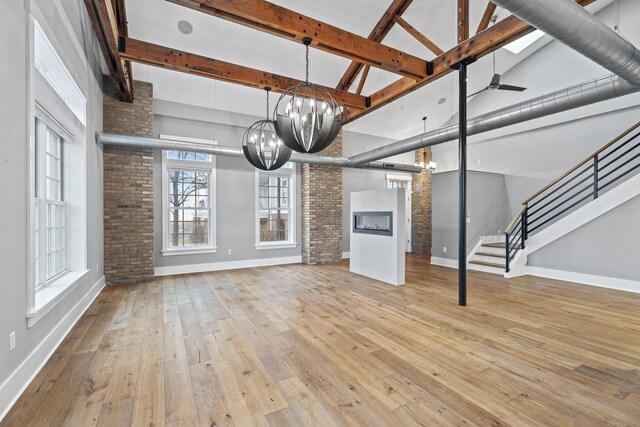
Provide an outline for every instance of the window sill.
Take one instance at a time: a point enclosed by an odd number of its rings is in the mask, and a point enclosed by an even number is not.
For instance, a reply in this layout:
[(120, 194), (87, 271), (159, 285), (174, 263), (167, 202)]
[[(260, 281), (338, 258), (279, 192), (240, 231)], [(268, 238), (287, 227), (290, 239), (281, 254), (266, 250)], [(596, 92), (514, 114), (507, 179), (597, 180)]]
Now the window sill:
[(259, 243), (255, 245), (255, 250), (260, 250), (281, 249), (286, 249), (295, 248), (297, 247), (297, 243), (287, 242), (281, 242), (279, 243)]
[(46, 286), (42, 286), (37, 289), (35, 293), (35, 307), (27, 314), (28, 328), (32, 327), (56, 306), (69, 294), (88, 277), (89, 270), (75, 272), (69, 272), (54, 281)]
[(218, 249), (217, 247), (204, 247), (200, 249), (166, 249), (161, 252), (163, 256), (170, 256), (191, 255), (204, 254), (213, 253), (217, 253)]

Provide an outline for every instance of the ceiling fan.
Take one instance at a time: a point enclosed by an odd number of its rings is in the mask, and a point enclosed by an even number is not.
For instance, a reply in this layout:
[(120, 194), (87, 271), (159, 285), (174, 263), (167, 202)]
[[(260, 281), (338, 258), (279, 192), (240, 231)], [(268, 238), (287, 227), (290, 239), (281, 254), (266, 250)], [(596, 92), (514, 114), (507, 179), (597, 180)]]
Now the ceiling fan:
[(489, 84), (486, 88), (467, 96), (470, 97), (476, 95), (487, 90), (501, 90), (514, 91), (521, 92), (527, 89), (524, 87), (502, 84), (501, 83), (501, 75), (495, 72), (495, 51), (493, 54), (493, 75)]

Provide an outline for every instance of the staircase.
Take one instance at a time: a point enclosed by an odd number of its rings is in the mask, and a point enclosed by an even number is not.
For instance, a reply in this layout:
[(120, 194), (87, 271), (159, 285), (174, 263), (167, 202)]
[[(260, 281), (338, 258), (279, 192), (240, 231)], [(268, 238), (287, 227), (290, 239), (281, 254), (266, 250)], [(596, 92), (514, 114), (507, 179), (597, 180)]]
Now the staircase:
[(467, 260), (469, 269), (478, 270), (513, 277), (526, 273), (527, 256), (534, 252), (640, 194), (640, 177), (637, 173), (640, 167), (640, 121), (557, 179), (524, 201), (521, 209), (510, 224), (506, 227), (504, 235), (483, 237), (478, 243)]

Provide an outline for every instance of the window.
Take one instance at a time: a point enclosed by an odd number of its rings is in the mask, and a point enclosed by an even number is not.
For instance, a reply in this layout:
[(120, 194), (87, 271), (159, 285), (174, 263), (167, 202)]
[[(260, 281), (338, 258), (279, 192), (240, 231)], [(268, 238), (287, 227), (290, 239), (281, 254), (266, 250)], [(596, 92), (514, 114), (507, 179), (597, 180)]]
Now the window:
[[(67, 208), (64, 200), (63, 155), (64, 151), (63, 138), (52, 129), (42, 119), (36, 119), (36, 144), (35, 161), (36, 167), (35, 198), (35, 213), (36, 219), (34, 227), (35, 243), (35, 283), (36, 287), (43, 285), (66, 271), (65, 249), (66, 233), (66, 216)], [(41, 236), (40, 230), (44, 231)]]
[(27, 319), (29, 327), (33, 326), (88, 276), (86, 242), (87, 231), (86, 188), (86, 99), (59, 55), (44, 30), (34, 18), (31, 40), (33, 44), (29, 81), (32, 95), (29, 105), (29, 114), (33, 119), (29, 134), (29, 204), (30, 235), (29, 244), (30, 258)]
[[(178, 255), (215, 252), (215, 225), (214, 194), (215, 190), (214, 169), (214, 156), (201, 153), (171, 150), (163, 152), (163, 255)], [(213, 141), (199, 140), (162, 135), (160, 138), (193, 142), (213, 144)]]
[(411, 182), (410, 180), (400, 179), (387, 178), (387, 187), (388, 189), (401, 188), (410, 188), (411, 186)]
[(296, 243), (295, 238), (295, 170), (292, 163), (288, 163), (277, 171), (256, 171), (256, 192), (257, 196), (256, 225), (256, 248), (259, 249), (291, 247), (295, 247)]

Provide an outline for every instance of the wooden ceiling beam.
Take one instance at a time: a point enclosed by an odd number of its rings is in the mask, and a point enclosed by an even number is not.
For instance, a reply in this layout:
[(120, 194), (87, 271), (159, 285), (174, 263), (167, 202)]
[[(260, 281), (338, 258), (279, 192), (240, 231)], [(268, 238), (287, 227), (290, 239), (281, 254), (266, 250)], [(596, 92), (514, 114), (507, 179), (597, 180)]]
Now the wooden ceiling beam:
[(457, 41), (458, 45), (469, 38), (469, 0), (457, 0), (458, 6), (457, 31)]
[[(422, 79), (402, 78), (370, 95), (370, 106), (358, 113), (350, 112), (344, 122), (348, 123), (373, 111), (448, 74), (453, 71), (452, 67), (461, 61), (469, 58), (478, 59), (535, 30), (536, 29), (513, 15), (506, 18), (487, 29), (464, 41), (454, 48), (437, 57), (433, 62), (434, 73)], [(575, 0), (583, 8), (597, 0)]]
[[(268, 86), (275, 92), (282, 93), (287, 89), (298, 84), (300, 80), (218, 60), (211, 58), (134, 39), (127, 38), (124, 45), (125, 49), (121, 54), (124, 59), (144, 64), (161, 67), (190, 74), (261, 89)], [(334, 97), (340, 105), (349, 108), (348, 113), (360, 112), (365, 108), (366, 102), (365, 97), (351, 93), (330, 88), (326, 88)]]
[(84, 0), (90, 18), (113, 82), (116, 94), (120, 100), (127, 102), (132, 102), (134, 97), (132, 81), (131, 67), (130, 63), (121, 58), (118, 48), (118, 39), (122, 31), (126, 32), (126, 11), (124, 7), (124, 1), (118, 0), (115, 3), (110, 0)]
[[(394, 18), (403, 14), (412, 2), (414, 0), (394, 0), (382, 16), (367, 38), (376, 42), (381, 42), (389, 32), (395, 23)], [(353, 84), (364, 65), (360, 62), (352, 61), (338, 84), (336, 88), (340, 90), (348, 90)]]
[(401, 16), (396, 16), (394, 19), (396, 23), (402, 27), (406, 31), (418, 41), (437, 56), (441, 55), (445, 52), (440, 48), (428, 38), (421, 33), (405, 20)]
[(491, 1), (489, 1), (486, 8), (482, 18), (476, 31), (476, 35), (477, 34), (487, 29), (495, 12), (497, 6)]
[(359, 82), (356, 92), (357, 95), (360, 95), (362, 93), (363, 87), (367, 79), (370, 68), (370, 66), (366, 65), (365, 65), (361, 76)]
[(305, 37), (310, 37), (312, 41), (312, 47), (359, 62), (412, 78), (424, 78), (427, 73), (427, 61), (382, 44), (277, 5), (263, 0), (167, 0), (177, 4), (274, 35), (292, 40), (301, 40)]

